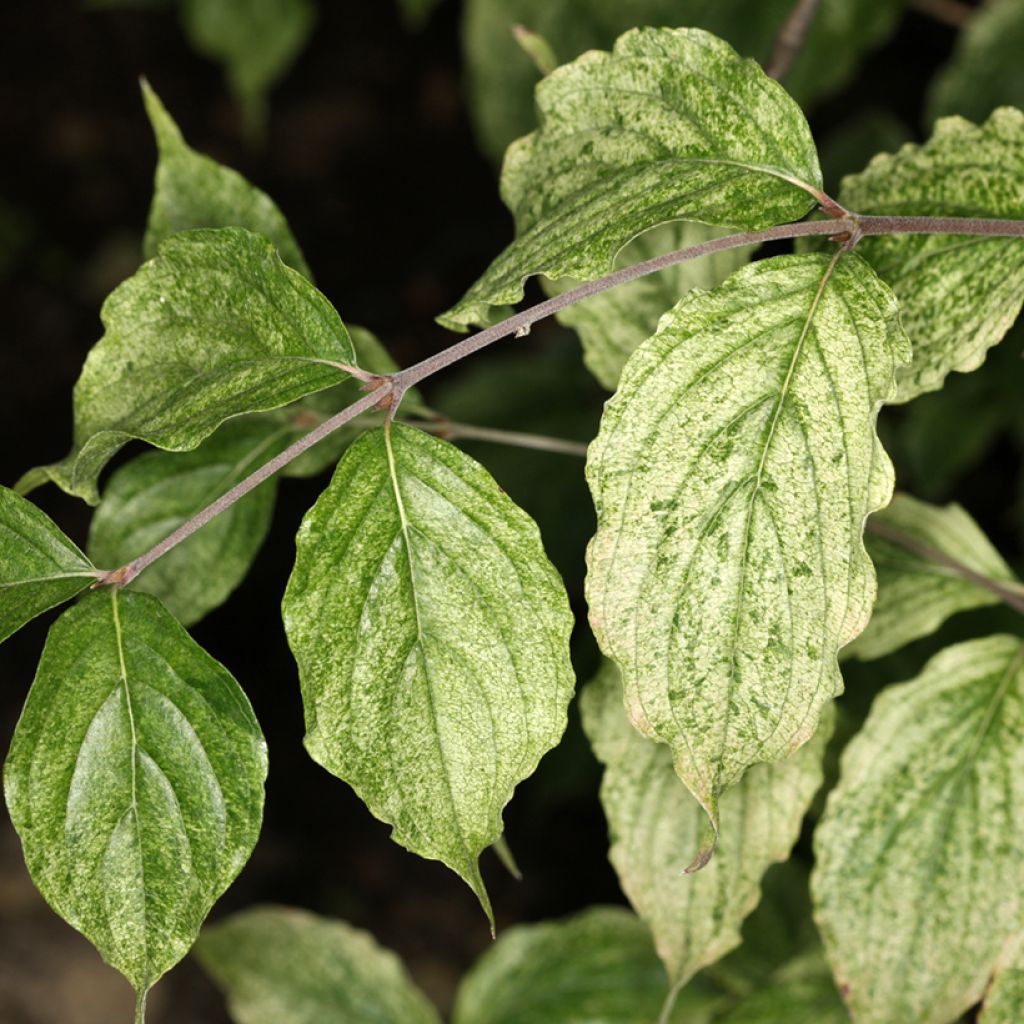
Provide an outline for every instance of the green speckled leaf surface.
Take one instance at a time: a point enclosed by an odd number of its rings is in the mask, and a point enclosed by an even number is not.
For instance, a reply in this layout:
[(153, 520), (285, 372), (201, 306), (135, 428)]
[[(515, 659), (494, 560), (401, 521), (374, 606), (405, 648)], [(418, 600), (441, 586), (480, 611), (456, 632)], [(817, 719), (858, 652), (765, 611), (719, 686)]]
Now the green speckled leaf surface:
[(561, 579), (546, 559), (535, 524), (505, 496), (484, 469), (453, 446), (408, 426), (394, 425), (365, 433), (342, 457), (331, 483), (305, 518), (298, 534), (296, 562), (283, 603), (285, 628), (299, 667), (307, 725), (306, 746), (315, 759), (354, 788), (375, 815), (393, 826), (393, 839), (415, 852), (445, 862), (473, 888), (489, 914), (489, 904), (478, 867), (479, 854), (503, 833), (501, 814), (517, 783), (532, 774), (541, 756), (561, 738), (575, 681), (567, 653), (572, 617)]
[(774, 257), (743, 268), (713, 292), (691, 294), (662, 319), (658, 332), (632, 355), (588, 454), (587, 470), (599, 527), (588, 551), (587, 595), (592, 626), (603, 650), (622, 670), (629, 713), (637, 729), (671, 746), (676, 770), (715, 821), (717, 797), (752, 764), (784, 758), (814, 734), (820, 710), (842, 687), (836, 653), (865, 627), (875, 595), (875, 577), (862, 542), (864, 519), (891, 497), (892, 469), (874, 433), (878, 406), (893, 394), (895, 369), (910, 355), (892, 294), (858, 256), (843, 256), (833, 267), (825, 255)]
[(267, 762), (264, 740), (247, 699), (228, 671), (199, 647), (152, 596), (107, 590), (92, 594), (62, 615), (51, 629), (5, 765), (4, 786), (11, 819), (20, 836), (32, 880), (52, 907), (96, 946), (106, 961), (121, 971), (141, 993), (188, 952), (208, 911), (246, 863), (260, 830)]

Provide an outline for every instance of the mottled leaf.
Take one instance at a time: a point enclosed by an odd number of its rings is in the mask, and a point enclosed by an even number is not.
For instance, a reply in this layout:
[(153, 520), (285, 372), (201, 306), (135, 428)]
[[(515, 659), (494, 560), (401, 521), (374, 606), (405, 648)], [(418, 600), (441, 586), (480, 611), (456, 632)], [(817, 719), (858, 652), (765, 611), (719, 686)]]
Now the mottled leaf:
[[(617, 36), (631, 28), (647, 25), (691, 26), (708, 30), (730, 42), (740, 53), (765, 63), (781, 26), (793, 9), (791, 0), (623, 0), (468, 0), (464, 8), (463, 41), (471, 115), (481, 147), (497, 162), (510, 142), (536, 127), (533, 91), (538, 75), (531, 61), (513, 42), (512, 26), (519, 23), (547, 38), (562, 62), (574, 59), (586, 50), (610, 48)], [(807, 38), (786, 78), (786, 87), (802, 105), (836, 90), (848, 80), (865, 53), (888, 38), (903, 7), (903, 0), (874, 0), (868, 17), (860, 0), (829, 0), (816, 11)]]
[(502, 835), (502, 811), (518, 782), (532, 774), (541, 756), (561, 738), (574, 682), (567, 651), (572, 619), (562, 582), (545, 557), (535, 525), (500, 490), (484, 469), (451, 445), (409, 427), (397, 425), (365, 433), (343, 456), (330, 484), (303, 521), (297, 540), (297, 559), (283, 603), (285, 627), (299, 667), (306, 713), (307, 747), (316, 760), (352, 786), (377, 817), (393, 825), (393, 839), (415, 852), (444, 862), (466, 880), (491, 914), (478, 865), (479, 853)]
[(286, 73), (312, 33), (318, 11), (312, 0), (181, 0), (181, 18), (185, 30), (195, 50), (223, 64), (230, 89), (240, 101), (250, 131), (261, 131), (265, 118), (265, 102), (268, 91)]
[(98, 502), (97, 479), (108, 459), (131, 438), (139, 438), (163, 449), (192, 450), (227, 418), (248, 412), (274, 408), (341, 381), (347, 375), (330, 362), (352, 363), (355, 359), (348, 333), (330, 302), (297, 272), (283, 265), (269, 241), (239, 228), (182, 232), (164, 241), (157, 256), (108, 296), (101, 313), (106, 332), (90, 353), (75, 388), (74, 449), (64, 461), (29, 473), (21, 486), (35, 485), (44, 474), (69, 493)]
[(372, 936), (343, 922), (287, 907), (264, 906), (241, 912), (203, 930), (196, 948), (196, 956), (226, 996), (234, 1022), (241, 1024), (440, 1024), (440, 1017), (411, 979), (396, 954), (378, 945)]
[(608, 819), (611, 843), (610, 856), (626, 896), (653, 933), (656, 947), (672, 983), (678, 986), (740, 944), (740, 925), (760, 900), (762, 876), (771, 864), (786, 860), (798, 836), (802, 819), (823, 778), (822, 757), (831, 728), (830, 713), (810, 743), (784, 762), (753, 767), (721, 800), (721, 837), (715, 857), (703, 871), (690, 875), (682, 874), (705, 829), (705, 813), (677, 777), (669, 748), (642, 736), (631, 724), (624, 709), (619, 673), (608, 662), (584, 691), (581, 703), (584, 726), (604, 770), (600, 799)]
[(1005, 944), (996, 963), (994, 976), (978, 1018), (978, 1024), (1018, 1024), (1024, 1017), (1024, 932), (1016, 932)]
[(872, 515), (865, 543), (877, 571), (878, 594), (868, 627), (842, 653), (867, 660), (882, 657), (917, 639), (932, 634), (947, 618), (959, 611), (997, 603), (1000, 597), (947, 563), (952, 559), (965, 569), (1023, 592), (1013, 573), (971, 517), (959, 505), (933, 506), (903, 494), (895, 496), (888, 507)]
[(450, 328), (488, 322), (491, 307), (520, 301), (526, 277), (536, 274), (585, 280), (607, 273), (622, 246), (650, 227), (678, 218), (751, 230), (799, 218), (814, 206), (822, 178), (807, 122), (796, 103), (752, 61), (741, 59), (727, 43), (699, 29), (637, 29), (618, 38), (612, 53), (592, 52), (548, 75), (536, 88), (541, 128), (510, 147), (502, 169), (502, 197), (514, 214), (518, 237), (497, 259), (457, 305), (440, 319)]
[(876, 580), (861, 541), (865, 517), (889, 501), (892, 469), (875, 435), (876, 410), (892, 394), (895, 368), (909, 356), (892, 294), (860, 258), (807, 255), (765, 259), (739, 271), (713, 292), (691, 294), (662, 319), (658, 332), (631, 356), (587, 458), (599, 527), (588, 551), (588, 603), (598, 643), (623, 672), (627, 706), (638, 730), (671, 746), (676, 770), (716, 823), (718, 797), (754, 763), (784, 758), (814, 734), (820, 709), (842, 689), (836, 651), (864, 629), (873, 600)]
[(264, 236), (276, 246), (283, 261), (308, 278), (312, 276), (299, 247), (282, 213), (272, 199), (237, 172), (194, 150), (186, 143), (178, 127), (148, 83), (143, 81), (143, 97), (158, 147), (159, 157), (144, 244), (146, 258), (156, 257), (160, 243), (178, 232), (198, 228), (240, 227)]
[[(638, 346), (655, 332), (660, 317), (692, 288), (710, 289), (722, 283), (727, 276), (748, 261), (751, 248), (728, 250), (676, 265), (596, 295), (559, 312), (558, 321), (578, 331), (587, 366), (604, 387), (614, 391), (626, 360)], [(651, 230), (629, 244), (615, 261), (617, 266), (628, 266), (658, 255), (697, 244), (722, 234), (720, 230), (694, 224), (676, 223)]]
[(938, 117), (957, 114), (978, 122), (984, 119), (997, 107), (1006, 105), (1024, 108), (1024, 63), (1020, 58), (1024, 48), (1024, 4), (1017, 0), (988, 0), (971, 17), (959, 35), (953, 57), (932, 82), (928, 95), (927, 108), (930, 121)]
[[(900, 371), (896, 401), (906, 401), (921, 393), (938, 389), (950, 371), (966, 372), (977, 368), (1014, 322), (1024, 300), (1024, 239), (942, 235), (890, 235), (864, 238), (857, 250), (893, 288), (900, 303), (901, 318), (915, 348), (911, 364)], [(937, 121), (932, 138), (922, 146), (906, 145), (894, 155), (877, 155), (862, 173), (844, 179), (839, 198), (845, 206), (862, 214), (1003, 217), (1024, 219), (1024, 113), (1003, 107), (980, 127), (956, 117)]]
[[(560, 921), (511, 928), (477, 961), (458, 989), (452, 1024), (594, 1024), (654, 1024), (670, 991), (664, 971), (654, 951), (649, 931), (631, 912), (619, 907), (596, 907)], [(720, 998), (711, 987), (698, 982), (682, 991), (671, 1015), (661, 1018), (665, 1024), (703, 1024)]]
[(817, 919), (828, 957), (853, 1018), (861, 1024), (949, 1024), (981, 998), (1005, 937), (1020, 928), (1024, 871), (1020, 851), (1024, 843), (1024, 647), (1019, 637), (1001, 635), (954, 645), (933, 658), (915, 680), (886, 689), (875, 702), (865, 726), (843, 753), (839, 785), (833, 790), (815, 836), (816, 866), (812, 881)]
[(87, 937), (142, 995), (189, 950), (208, 911), (247, 861), (260, 829), (266, 768), (265, 743), (247, 700), (229, 672), (200, 648), (152, 596), (110, 590), (93, 594), (63, 614), (50, 630), (34, 683), (13, 738), (4, 774), (7, 803), (33, 880), (53, 909)]
[[(290, 438), (288, 430), (257, 417), (228, 422), (194, 451), (184, 453), (152, 452), (141, 455), (113, 473), (91, 523), (88, 550), (95, 563), (114, 570), (140, 556), (282, 449)], [(144, 571), (131, 586), (159, 597), (168, 610), (183, 624), (188, 626), (225, 601), (245, 576), (269, 529), (276, 493), (276, 481), (272, 478), (240, 500)]]
[(0, 486), (0, 642), (6, 639), (37, 615), (71, 598), (91, 584), (98, 574), (91, 562), (48, 516), (29, 501), (7, 488)]

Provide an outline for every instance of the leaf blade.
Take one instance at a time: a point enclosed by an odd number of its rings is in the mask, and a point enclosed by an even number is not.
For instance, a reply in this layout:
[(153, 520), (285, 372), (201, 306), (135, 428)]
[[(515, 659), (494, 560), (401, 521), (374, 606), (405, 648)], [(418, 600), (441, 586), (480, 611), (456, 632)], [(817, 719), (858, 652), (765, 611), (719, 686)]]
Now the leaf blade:
[(865, 627), (874, 595), (874, 577), (862, 540), (864, 519), (891, 495), (892, 471), (874, 431), (878, 408), (892, 394), (894, 370), (909, 355), (892, 294), (862, 260), (794, 257), (765, 259), (737, 272), (716, 292), (695, 294), (681, 301), (627, 363), (617, 394), (607, 403), (600, 431), (588, 454), (588, 478), (598, 514), (598, 529), (588, 551), (587, 595), (592, 627), (603, 650), (622, 670), (631, 719), (640, 731), (672, 746), (677, 771), (715, 822), (718, 795), (752, 764), (784, 757), (812, 735), (820, 707), (841, 690), (836, 651)]
[(574, 683), (567, 651), (572, 619), (561, 582), (546, 559), (534, 524), (504, 496), (482, 468), (452, 446), (398, 424), (365, 433), (344, 455), (329, 486), (305, 518), (297, 539), (297, 559), (283, 602), (286, 633), (299, 666), (307, 724), (306, 746), (316, 761), (352, 786), (377, 817), (393, 825), (393, 839), (415, 852), (444, 862), (466, 880), (490, 913), (477, 859), (502, 833), (501, 812), (515, 788), (561, 735)]
[(266, 767), (266, 747), (250, 706), (229, 672), (196, 645), (152, 597), (110, 590), (89, 596), (58, 619), (48, 637), (38, 672), (14, 736), (4, 770), (5, 797), (34, 882), (55, 911), (90, 939), (106, 960), (124, 974), (141, 995), (188, 951), (208, 910), (244, 865), (259, 832)]
[(805, 118), (791, 98), (752, 61), (744, 61), (723, 40), (697, 29), (637, 29), (620, 36), (611, 53), (592, 52), (548, 75), (536, 88), (542, 127), (510, 147), (502, 172), (502, 197), (514, 214), (518, 237), (440, 322), (454, 329), (489, 322), (490, 308), (520, 301), (525, 279), (532, 274), (588, 280), (607, 272), (621, 246), (645, 230), (675, 218), (751, 230), (802, 217), (820, 197), (821, 171)]

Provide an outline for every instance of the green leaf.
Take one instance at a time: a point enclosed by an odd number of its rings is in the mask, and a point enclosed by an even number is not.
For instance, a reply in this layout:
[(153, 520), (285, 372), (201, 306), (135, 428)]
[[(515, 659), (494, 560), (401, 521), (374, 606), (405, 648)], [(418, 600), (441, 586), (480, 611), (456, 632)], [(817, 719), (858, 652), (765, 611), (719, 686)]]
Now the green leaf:
[[(748, 262), (752, 247), (713, 254), (677, 265), (598, 294), (558, 313), (558, 321), (578, 331), (583, 347), (585, 362), (598, 381), (609, 390), (615, 390), (624, 364), (633, 351), (656, 330), (660, 317), (693, 288), (711, 289), (722, 283), (731, 273)], [(615, 266), (628, 266), (667, 252), (695, 245), (721, 235), (722, 231), (694, 224), (676, 223), (651, 230), (630, 243), (617, 257)], [(564, 282), (567, 289), (573, 282)]]
[(406, 22), (412, 28), (421, 28), (429, 18), (441, 0), (399, 0), (399, 4)]
[(901, 494), (895, 496), (889, 506), (872, 516), (865, 542), (878, 576), (878, 594), (870, 622), (864, 632), (843, 651), (844, 655), (870, 660), (890, 654), (909, 643), (934, 632), (947, 618), (959, 611), (995, 604), (1000, 598), (990, 590), (958, 573), (941, 559), (953, 559), (968, 570), (1011, 587), (1018, 587), (1013, 573), (971, 517), (957, 504), (938, 507)]
[(1018, 932), (1006, 941), (996, 964), (994, 976), (978, 1018), (978, 1024), (1018, 1024), (1024, 1017), (1024, 932)]
[[(452, 1024), (606, 1024), (654, 1024), (669, 992), (665, 974), (656, 956), (648, 929), (631, 913), (619, 907), (595, 907), (561, 921), (510, 928), (476, 963), (458, 988)], [(672, 1014), (663, 1018), (664, 1024), (699, 1024), (708, 1019), (703, 1012), (721, 999), (710, 987), (697, 984), (683, 991)]]
[(1022, 729), (1024, 725), (1024, 651), (1020, 637), (1000, 635), (950, 646), (931, 660), (915, 680), (886, 690), (876, 699), (866, 724), (843, 753), (839, 785), (832, 792), (815, 836), (816, 866), (812, 881), (817, 919), (828, 957), (853, 1018), (862, 1024), (948, 1024), (981, 998), (1005, 937), (1020, 927), (1022, 878), (1020, 851), (1024, 843)]
[(562, 582), (545, 557), (535, 524), (503, 494), (485, 470), (451, 445), (409, 427), (396, 425), (364, 434), (343, 456), (330, 484), (303, 521), (297, 539), (297, 559), (283, 603), (285, 627), (300, 670), (307, 725), (306, 745), (314, 759), (353, 787), (377, 817), (393, 825), (393, 839), (416, 853), (445, 862), (471, 886), (490, 916), (489, 903), (478, 868), (478, 854), (502, 835), (502, 811), (518, 782), (532, 774), (541, 756), (561, 738), (574, 683), (567, 645), (573, 622)]
[(642, 919), (649, 925), (671, 984), (682, 986), (698, 971), (740, 945), (740, 925), (760, 901), (762, 876), (772, 863), (785, 861), (798, 837), (802, 820), (823, 779), (822, 758), (831, 729), (831, 714), (812, 740), (791, 758), (774, 765), (756, 765), (721, 800), (721, 837), (716, 856), (702, 872), (686, 876), (682, 873), (705, 828), (704, 812), (675, 774), (670, 749), (641, 735), (631, 724), (623, 706), (619, 673), (607, 662), (585, 690), (581, 702), (584, 727), (605, 770), (600, 799), (608, 819), (611, 842), (610, 858), (626, 895)]
[(821, 962), (819, 952), (786, 965), (770, 983), (744, 999), (739, 1006), (718, 1020), (715, 1024), (850, 1024), (850, 1018), (825, 965)]
[(28, 475), (32, 484), (42, 472), (66, 491), (94, 504), (98, 502), (97, 478), (108, 460), (129, 440), (135, 437), (167, 450), (192, 450), (230, 416), (277, 407), (343, 380), (348, 375), (330, 363), (352, 363), (355, 357), (347, 331), (329, 301), (297, 272), (283, 265), (270, 242), (241, 228), (182, 232), (162, 243), (159, 254), (108, 296), (101, 313), (106, 332), (90, 353), (75, 388), (74, 448), (65, 460)]
[(63, 614), (50, 630), (33, 685), (13, 738), (4, 775), (7, 802), (33, 881), (56, 912), (85, 935), (142, 995), (189, 950), (209, 909), (245, 864), (259, 834), (267, 754), (259, 726), (241, 689), (225, 668), (203, 651), (151, 596), (109, 590), (92, 594)]
[(6, 639), (39, 614), (71, 598), (94, 582), (99, 574), (91, 562), (45, 513), (10, 489), (0, 486), (0, 615), (0, 642)]
[(441, 1024), (438, 1014), (410, 978), (397, 955), (378, 945), (372, 936), (341, 921), (321, 917), (292, 907), (263, 906), (244, 911), (204, 930), (195, 949), (198, 959), (227, 997), (233, 1021), (242, 1024)]
[[(927, 235), (893, 235), (864, 238), (857, 250), (893, 288), (900, 303), (901, 318), (915, 348), (912, 363), (900, 370), (896, 401), (908, 401), (920, 393), (939, 389), (950, 371), (968, 372), (981, 365), (990, 346), (999, 342), (1016, 319), (1024, 299), (1024, 240), (979, 236)], [(861, 174), (844, 178), (839, 199), (844, 206), (861, 214), (959, 216), (1024, 218), (1024, 192), (1019, 185), (1024, 172), (1024, 113), (1003, 107), (979, 127), (957, 117), (937, 121), (932, 138), (922, 146), (906, 145), (894, 155), (879, 154)]]
[(312, 33), (318, 11), (312, 0), (182, 0), (181, 15), (183, 26), (194, 48), (199, 52), (223, 64), (230, 88), (241, 103), (249, 132), (259, 133), (264, 126), (266, 94), (288, 70)]
[(1006, 105), (1024, 108), (1024, 66), (1019, 58), (1024, 49), (1024, 5), (1017, 0), (987, 0), (971, 17), (957, 39), (957, 45), (951, 60), (934, 79), (929, 90), (927, 106), (929, 121), (941, 116), (957, 114), (975, 121), (982, 121), (997, 107)]
[(697, 29), (635, 29), (618, 38), (612, 53), (592, 52), (546, 77), (536, 88), (541, 128), (508, 149), (502, 173), (502, 197), (515, 215), (517, 238), (441, 322), (455, 328), (488, 321), (491, 307), (520, 301), (526, 277), (536, 274), (587, 280), (608, 272), (620, 248), (643, 231), (676, 218), (752, 230), (799, 218), (813, 207), (822, 183), (816, 152), (806, 120), (796, 103), (752, 61), (742, 60), (726, 42)]
[(159, 156), (143, 251), (148, 259), (156, 256), (160, 244), (173, 234), (195, 228), (241, 227), (264, 236), (276, 246), (284, 262), (311, 280), (312, 275), (284, 216), (271, 198), (235, 171), (196, 151), (187, 145), (178, 127), (153, 89), (144, 79), (142, 86), (144, 101), (158, 146)]
[[(290, 432), (259, 417), (228, 422), (196, 450), (185, 453), (149, 452), (138, 457), (113, 473), (91, 524), (88, 549), (93, 561), (110, 569), (123, 566), (148, 550), (285, 447)], [(270, 525), (276, 494), (276, 480), (271, 479), (241, 499), (144, 571), (131, 586), (156, 596), (183, 625), (191, 625), (223, 602), (241, 582), (262, 545)]]
[(862, 543), (863, 520), (890, 499), (893, 471), (874, 433), (878, 406), (892, 395), (895, 368), (909, 355), (892, 294), (859, 257), (810, 255), (765, 259), (735, 273), (716, 291), (689, 295), (662, 319), (658, 332), (632, 355), (589, 452), (587, 469), (599, 526), (588, 552), (588, 600), (592, 625), (602, 649), (622, 669), (629, 713), (638, 730), (671, 746), (677, 772), (716, 823), (718, 796), (752, 764), (784, 758), (813, 735), (821, 707), (842, 690), (836, 651), (864, 629), (874, 596), (874, 575)]
[[(588, 49), (608, 49), (622, 32), (643, 25), (693, 26), (718, 34), (744, 55), (766, 62), (781, 26), (793, 9), (790, 0), (663, 0), (469, 0), (464, 7), (463, 38), (464, 58), (468, 73), (468, 96), (476, 135), (488, 156), (498, 163), (508, 143), (536, 127), (533, 91), (538, 75), (533, 63), (515, 44), (511, 28), (519, 23), (548, 39), (561, 61), (572, 60)], [(830, 0), (817, 10), (806, 40), (787, 77), (786, 87), (802, 106), (838, 89), (848, 80), (866, 52), (890, 36), (905, 0), (874, 0), (868, 17), (860, 0)]]

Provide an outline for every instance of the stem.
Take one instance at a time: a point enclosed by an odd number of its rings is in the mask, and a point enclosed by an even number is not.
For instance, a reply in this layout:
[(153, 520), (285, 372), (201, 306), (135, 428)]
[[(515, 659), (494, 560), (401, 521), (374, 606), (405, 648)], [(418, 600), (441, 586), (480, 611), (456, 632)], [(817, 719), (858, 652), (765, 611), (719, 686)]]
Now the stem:
[(958, 29), (964, 26), (975, 13), (975, 9), (960, 0), (911, 0), (910, 5), (918, 11), (931, 17), (947, 25)]
[(793, 9), (781, 28), (775, 40), (766, 72), (770, 77), (780, 82), (784, 79), (802, 48), (805, 38), (820, 4), (820, 0), (796, 0)]
[(386, 408), (390, 419), (407, 388), (509, 335), (523, 336), (534, 323), (601, 292), (677, 264), (716, 252), (773, 241), (815, 236), (829, 236), (851, 247), (859, 237), (868, 235), (937, 233), (1007, 237), (1024, 237), (1024, 220), (940, 217), (862, 216), (851, 213), (835, 219), (793, 223), (723, 237), (665, 254), (616, 271), (537, 304), (457, 342), (442, 351), (399, 372), (378, 378), (370, 393), (327, 420), (244, 479), (140, 557), (118, 569), (103, 574), (96, 584), (124, 586), (151, 564), (324, 437), (374, 406)]
[(420, 429), (448, 440), (456, 440), (461, 439), (486, 441), (528, 449), (582, 457), (586, 456), (588, 445), (582, 442), (536, 434), (511, 431), (455, 422), (440, 415), (436, 421), (407, 420), (403, 421)]
[(657, 1024), (669, 1024), (675, 1005), (678, 996), (684, 984), (683, 982), (676, 982), (671, 988), (667, 995), (662, 1007)]
[(145, 1020), (146, 1003), (148, 992), (148, 988), (137, 992), (135, 1010), (133, 1020), (134, 1024), (144, 1024)]
[(873, 518), (869, 518), (866, 527), (867, 531), (889, 542), (900, 546), (926, 560), (950, 569), (962, 578), (992, 593), (1008, 606), (1024, 615), (1024, 593), (1012, 583), (1005, 583), (979, 573), (957, 559), (914, 537)]

